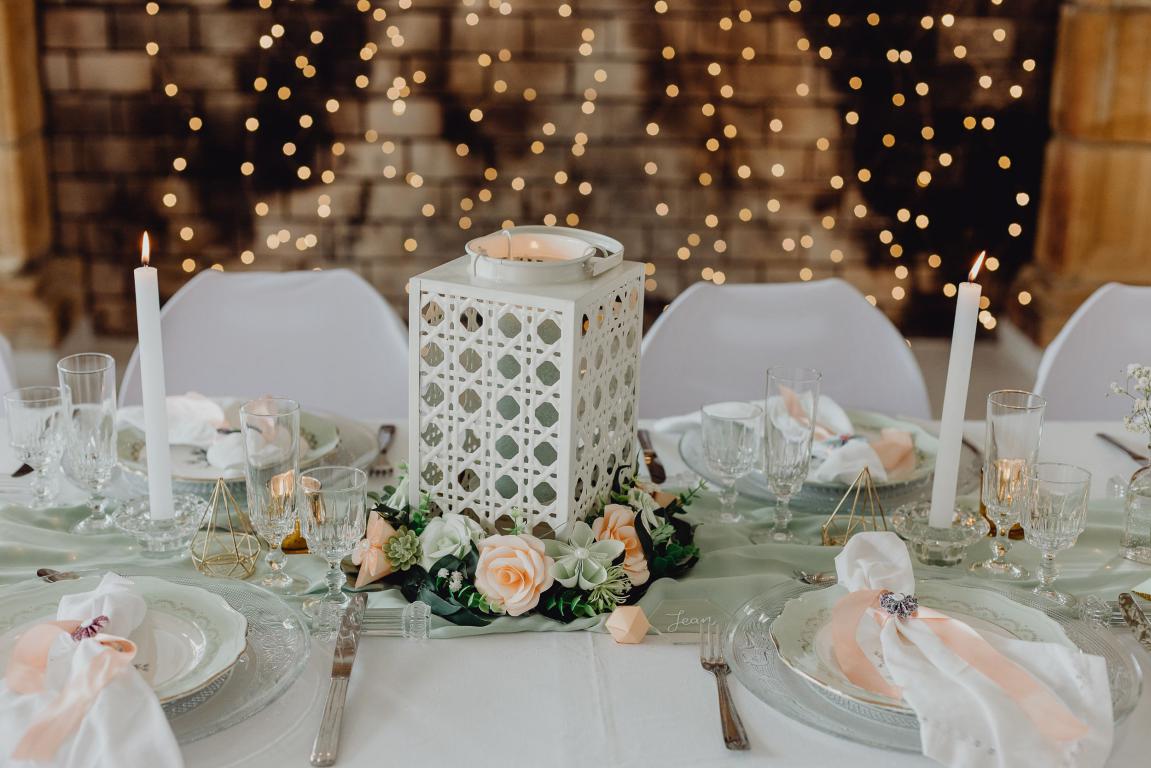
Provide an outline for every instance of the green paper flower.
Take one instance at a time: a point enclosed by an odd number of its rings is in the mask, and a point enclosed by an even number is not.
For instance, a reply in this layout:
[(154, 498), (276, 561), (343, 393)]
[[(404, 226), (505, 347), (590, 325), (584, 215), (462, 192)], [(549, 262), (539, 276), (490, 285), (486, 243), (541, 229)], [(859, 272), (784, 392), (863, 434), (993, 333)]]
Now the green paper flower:
[(398, 571), (403, 571), (407, 570), (419, 562), (421, 554), (419, 538), (415, 532), (405, 527), (401, 527), (393, 536), (388, 539), (384, 546), (384, 553), (394, 568)]
[(552, 540), (545, 541), (545, 553), (555, 560), (554, 577), (557, 582), (566, 587), (577, 586), (585, 590), (591, 589), (603, 583), (609, 577), (608, 568), (624, 551), (624, 542), (608, 539), (596, 542), (591, 526), (579, 520), (573, 524), (567, 542)]

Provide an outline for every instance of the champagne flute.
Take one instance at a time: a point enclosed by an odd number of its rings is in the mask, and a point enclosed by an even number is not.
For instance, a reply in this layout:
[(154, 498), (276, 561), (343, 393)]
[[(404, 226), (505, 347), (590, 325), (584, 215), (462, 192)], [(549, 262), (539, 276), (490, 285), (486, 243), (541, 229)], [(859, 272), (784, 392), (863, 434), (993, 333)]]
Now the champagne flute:
[(766, 535), (752, 535), (752, 542), (766, 541), (785, 542), (795, 539), (789, 528), (791, 518), (790, 499), (801, 491), (809, 469), (821, 384), (821, 373), (816, 369), (784, 366), (768, 369), (764, 421), (765, 469), (769, 490), (777, 497), (774, 526)]
[(55, 495), (54, 485), (49, 475), (52, 465), (61, 458), (63, 451), (63, 441), (61, 425), (63, 404), (61, 390), (57, 387), (36, 386), (17, 389), (4, 395), (5, 406), (10, 443), (20, 460), (35, 470), (31, 479), (32, 503), (33, 508), (43, 508), (50, 504)]
[(111, 503), (103, 494), (113, 477), (117, 464), (115, 423), (116, 405), (116, 384), (115, 361), (111, 356), (100, 353), (81, 353), (63, 358), (57, 365), (64, 415), (64, 441), (63, 468), (68, 478), (81, 487), (91, 492), (91, 515), (73, 526), (72, 532), (80, 534), (100, 534), (116, 530), (110, 515)]
[(311, 551), (325, 558), (329, 567), (326, 577), (328, 591), (325, 595), (308, 598), (302, 605), (303, 612), (312, 618), (316, 636), (321, 638), (333, 636), (338, 628), (339, 617), (350, 598), (340, 588), (346, 579), (340, 565), (342, 558), (349, 554), (365, 534), (367, 513), (366, 489), (367, 476), (362, 470), (350, 467), (330, 466), (311, 469), (301, 474), (300, 483), (302, 494), (302, 527)]
[(761, 451), (760, 430), (763, 411), (758, 405), (742, 402), (722, 402), (703, 406), (701, 413), (702, 438), (707, 462), (711, 470), (721, 477), (724, 487), (720, 495), (721, 505), (720, 522), (739, 523), (742, 517), (734, 508), (738, 496), (737, 481), (752, 470)]
[(990, 393), (987, 400), (985, 462), (983, 474), (982, 495), (990, 519), (996, 524), (996, 536), (991, 540), (992, 558), (972, 564), (972, 573), (1012, 579), (1026, 578), (1028, 572), (1020, 565), (1006, 561), (1010, 545), (1008, 534), (1014, 522), (1018, 521), (1026, 492), (1026, 479), (1038, 456), (1046, 403), (1043, 398), (1030, 392), (1018, 390), (1001, 390)]
[(294, 593), (304, 585), (283, 570), (285, 557), (282, 547), (283, 538), (294, 530), (297, 520), (297, 484), (299, 453), (299, 403), (285, 398), (265, 397), (246, 402), (240, 409), (240, 424), (245, 452), (246, 486), (249, 519), (268, 545), (266, 560), (270, 572), (261, 582), (264, 586), (282, 593)]
[(1072, 595), (1055, 590), (1053, 585), (1058, 573), (1055, 557), (1058, 552), (1072, 547), (1085, 528), (1091, 477), (1090, 472), (1078, 466), (1059, 463), (1041, 462), (1032, 466), (1026, 479), (1025, 498), (1021, 520), (1027, 541), (1041, 551), (1042, 557), (1038, 573), (1039, 585), (1032, 591), (1062, 605), (1073, 606), (1078, 600)]

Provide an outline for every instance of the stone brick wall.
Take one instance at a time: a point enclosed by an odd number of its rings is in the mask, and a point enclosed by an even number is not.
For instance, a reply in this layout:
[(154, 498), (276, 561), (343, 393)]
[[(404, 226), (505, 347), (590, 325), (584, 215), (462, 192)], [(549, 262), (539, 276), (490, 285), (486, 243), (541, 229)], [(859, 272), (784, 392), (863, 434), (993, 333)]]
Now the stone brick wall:
[[(647, 267), (654, 307), (700, 278), (724, 282), (847, 277), (913, 332), (938, 331), (946, 325), (944, 283), (958, 281), (975, 250), (990, 247), (1002, 263), (1002, 286), (988, 288), (997, 312), (1011, 275), (1030, 257), (1035, 205), (1017, 204), (1018, 192), (1038, 200), (1055, 9), (1038, 0), (927, 2), (907, 9), (881, 4), (882, 19), (823, 0), (708, 2), (704, 0), (461, 0), (287, 2), (283, 0), (159, 0), (159, 4), (40, 0), (41, 58), (55, 242), (51, 264), (79, 267), (83, 276), (59, 287), (82, 295), (102, 331), (131, 333), (135, 324), (129, 283), (141, 229), (151, 229), (166, 296), (199, 269), (286, 269), (350, 266), (363, 274), (401, 307), (408, 276), (459, 254), (465, 241), (510, 222), (571, 224), (613, 234)], [(998, 121), (994, 130), (964, 126), (970, 116)], [(994, 162), (1010, 155), (1010, 172)]]

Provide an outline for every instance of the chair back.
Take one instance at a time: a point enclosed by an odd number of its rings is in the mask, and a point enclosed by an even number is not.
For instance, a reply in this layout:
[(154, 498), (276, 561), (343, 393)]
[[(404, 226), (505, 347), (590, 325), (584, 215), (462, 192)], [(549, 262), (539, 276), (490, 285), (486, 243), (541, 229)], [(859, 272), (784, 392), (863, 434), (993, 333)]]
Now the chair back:
[(922, 373), (905, 340), (890, 321), (852, 286), (838, 278), (819, 281), (801, 283), (716, 285), (699, 282), (676, 298), (651, 328), (642, 345), (640, 413), (645, 418), (687, 413), (713, 401), (762, 399), (765, 394), (767, 369), (775, 364), (817, 368), (822, 372), (823, 391), (842, 405), (925, 419), (932, 415)]
[(1132, 403), (1126, 397), (1108, 394), (1111, 381), (1125, 381), (1126, 366), (1130, 363), (1151, 364), (1151, 287), (1133, 286), (1110, 282), (1096, 290), (1076, 311), (1044, 352), (1038, 369), (1035, 391), (1047, 399), (1046, 418), (1069, 420), (1117, 420), (1130, 412)]
[[(249, 397), (272, 394), (298, 399), (302, 406), (366, 421), (404, 419), (407, 415), (407, 331), (402, 319), (370, 284), (348, 269), (275, 273), (202, 271), (168, 300), (161, 312), (167, 393), (176, 395), (195, 390), (203, 395)], [(141, 402), (138, 346), (127, 364), (119, 398), (123, 405)]]

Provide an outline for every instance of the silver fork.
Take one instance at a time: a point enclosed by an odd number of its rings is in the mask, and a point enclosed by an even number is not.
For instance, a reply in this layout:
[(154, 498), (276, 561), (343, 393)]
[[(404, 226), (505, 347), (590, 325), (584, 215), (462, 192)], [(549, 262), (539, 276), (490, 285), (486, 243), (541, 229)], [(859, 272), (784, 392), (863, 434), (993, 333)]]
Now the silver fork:
[(379, 455), (369, 470), (369, 476), (374, 477), (385, 477), (393, 474), (394, 468), (388, 458), (387, 454), (395, 434), (396, 426), (389, 424), (380, 426), (378, 434)]
[(744, 728), (728, 689), (727, 679), (730, 669), (723, 656), (718, 624), (707, 622), (700, 627), (700, 660), (703, 668), (714, 675), (717, 683), (719, 707), (725, 746), (730, 750), (749, 750), (749, 743)]

